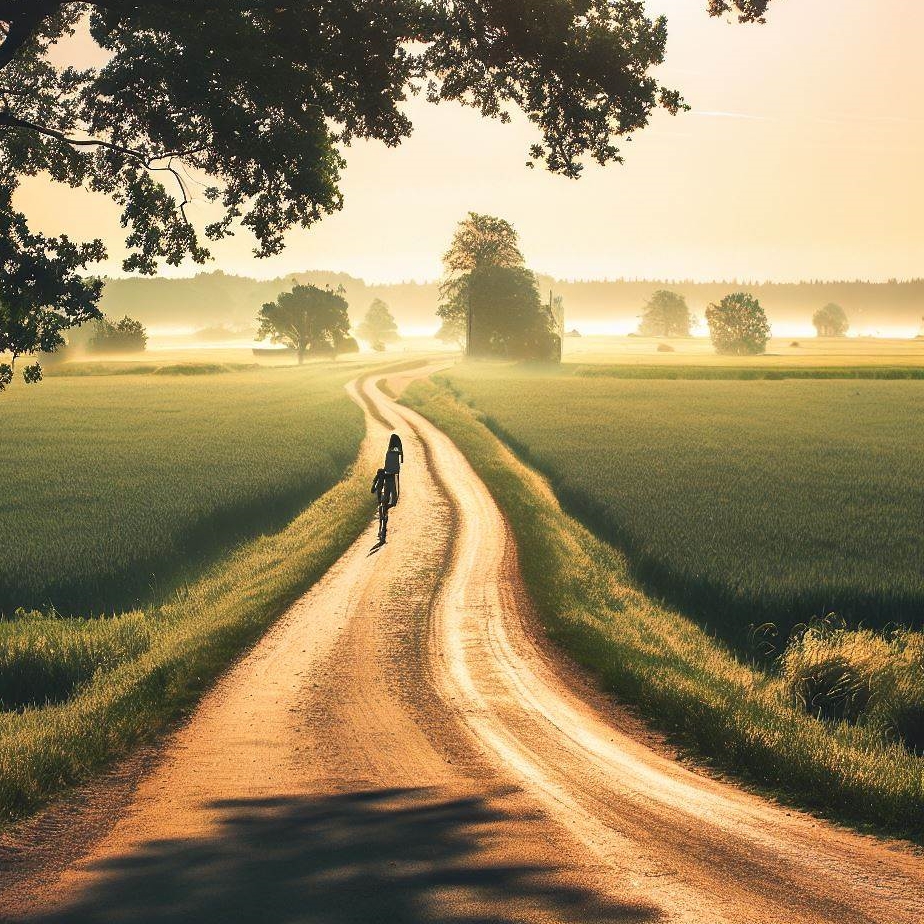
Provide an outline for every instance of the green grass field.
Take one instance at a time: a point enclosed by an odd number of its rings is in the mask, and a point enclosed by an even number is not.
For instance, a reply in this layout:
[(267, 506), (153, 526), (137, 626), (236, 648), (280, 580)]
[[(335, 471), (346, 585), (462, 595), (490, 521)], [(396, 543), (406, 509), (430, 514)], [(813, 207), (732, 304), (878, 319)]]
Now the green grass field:
[(301, 368), (257, 368), (213, 374), (168, 374), (182, 367), (135, 367), (163, 373), (50, 377), (38, 387), (12, 389), (0, 399), (0, 428), (4, 435), (4, 451), (0, 456), (0, 612), (53, 606), (58, 613), (81, 616), (130, 608), (160, 598), (236, 542), (280, 526), (336, 482), (355, 457), (363, 431), (362, 414), (344, 392), (343, 383), (357, 374), (357, 365), (326, 363)]
[(607, 540), (626, 550), (635, 574), (647, 586), (736, 643), (747, 646), (748, 627), (772, 621), (785, 635), (794, 625), (834, 611), (852, 623), (880, 627), (890, 623), (924, 624), (924, 534), (920, 528), (924, 513), (924, 383), (916, 381), (677, 381), (531, 373), (506, 366), (457, 367), (448, 378), (453, 388), (484, 415), (489, 425), (548, 476), (563, 503)]
[[(563, 512), (540, 478), (511, 455), (468, 408), (439, 382), (414, 384), (404, 399), (438, 425), (456, 442), (485, 482), (510, 521), (526, 586), (549, 636), (597, 676), (604, 687), (635, 706), (689, 752), (792, 803), (879, 830), (920, 839), (924, 836), (924, 760), (907, 746), (924, 745), (924, 647), (920, 633), (897, 634), (890, 642), (872, 634), (837, 630), (806, 633), (788, 652), (788, 661), (775, 671), (743, 660), (681, 612), (644, 593), (632, 576), (632, 563), (622, 551), (605, 542)], [(521, 374), (502, 378), (485, 370), (480, 392), (464, 370), (452, 374), (453, 386), (495, 401), (500, 390), (508, 412), (544, 380), (519, 381)], [(848, 721), (831, 711), (812, 709), (797, 687), (814, 683), (813, 697), (842, 693), (844, 676), (854, 678), (853, 692), (867, 691), (863, 709)], [(561, 407), (567, 407), (567, 379), (553, 382)], [(523, 403), (518, 410), (524, 416), (535, 412)], [(590, 433), (575, 445), (593, 444)]]
[[(149, 593), (147, 604), (96, 618), (35, 611), (0, 619), (0, 822), (26, 814), (187, 710), (227, 664), (336, 561), (370, 519), (367, 483), (372, 459), (354, 464), (364, 428), (362, 413), (342, 390), (345, 381), (363, 372), (361, 364), (316, 364), (304, 369), (286, 368), (207, 375), (98, 376), (57, 379), (4, 396), (0, 406), (5, 432), (13, 431), (15, 450), (2, 460), (2, 478), (15, 486), (2, 507), (4, 587), (17, 607), (53, 587), (60, 610), (75, 610), (82, 593), (91, 610), (114, 604), (119, 595), (107, 589), (112, 580), (124, 596), (144, 595), (144, 584), (131, 580), (130, 568), (155, 568), (164, 593)], [(26, 586), (13, 582), (17, 573), (26, 575)]]

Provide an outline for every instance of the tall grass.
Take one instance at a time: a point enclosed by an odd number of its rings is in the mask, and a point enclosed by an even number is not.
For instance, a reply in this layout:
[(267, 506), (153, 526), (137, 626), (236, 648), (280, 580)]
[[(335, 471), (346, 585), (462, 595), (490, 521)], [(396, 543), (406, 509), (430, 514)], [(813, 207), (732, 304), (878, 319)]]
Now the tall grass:
[(363, 416), (341, 387), (357, 372), (330, 362), (306, 367), (229, 372), (213, 376), (130, 375), (48, 379), (39, 389), (12, 389), (0, 403), (4, 450), (0, 455), (0, 611), (54, 607), (61, 614), (82, 616), (143, 606), (165, 594), (236, 543), (262, 531), (277, 529), (313, 499), (333, 485), (355, 457), (363, 431)]
[(884, 627), (891, 623), (924, 626), (924, 534), (920, 526), (924, 511), (924, 384), (916, 382), (850, 381), (640, 381), (532, 373), (495, 367), (458, 368), (448, 377), (453, 389), (482, 413), (487, 424), (548, 477), (566, 508), (627, 553), (635, 575), (652, 592), (672, 602), (748, 652), (750, 627), (772, 622), (778, 629), (778, 651), (792, 627), (833, 611), (853, 625)]
[(98, 673), (105, 673), (124, 661), (141, 655), (150, 647), (153, 625), (143, 612), (134, 611), (108, 619), (65, 618), (38, 612), (24, 613), (14, 619), (0, 622), (0, 710), (11, 710), (66, 700)]
[(513, 458), (468, 407), (461, 405), (445, 387), (419, 382), (406, 393), (405, 400), (444, 430), (464, 452), (507, 515), (516, 540), (524, 579), (550, 637), (597, 674), (605, 686), (639, 709), (684, 746), (708, 760), (801, 805), (900, 834), (924, 836), (924, 761), (887, 739), (873, 726), (815, 719), (795, 701), (783, 681), (738, 660), (731, 651), (677, 611), (651, 600), (631, 579), (625, 555), (595, 536), (564, 512), (539, 477)]
[(879, 730), (888, 738), (904, 743), (911, 750), (924, 753), (924, 634), (905, 630), (882, 634), (866, 629), (852, 630), (828, 620), (814, 621), (793, 637), (779, 660), (780, 674), (793, 699), (809, 712), (820, 717), (863, 723)]

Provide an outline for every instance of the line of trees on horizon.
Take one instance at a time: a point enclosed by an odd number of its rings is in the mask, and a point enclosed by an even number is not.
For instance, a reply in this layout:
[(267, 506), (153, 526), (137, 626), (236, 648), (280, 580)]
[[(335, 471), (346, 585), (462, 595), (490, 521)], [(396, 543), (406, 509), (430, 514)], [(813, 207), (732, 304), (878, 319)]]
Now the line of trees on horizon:
[[(658, 289), (644, 305), (637, 332), (639, 336), (669, 338), (692, 336), (692, 329), (699, 323), (691, 312), (683, 295), (667, 289)], [(766, 340), (755, 334), (765, 328), (769, 337), (769, 323), (758, 299), (749, 293), (740, 292), (727, 296), (717, 303), (710, 303), (706, 310), (706, 318), (714, 343), (716, 339), (714, 329), (716, 325), (723, 327), (725, 322), (719, 319), (729, 318), (732, 304), (742, 321), (746, 316), (754, 326), (752, 337), (741, 332), (741, 338), (731, 338), (737, 343), (752, 344), (753, 350), (741, 345), (741, 352), (764, 352)], [(813, 314), (812, 323), (819, 337), (845, 337), (850, 326), (846, 311), (838, 304), (831, 302)], [(719, 335), (717, 346), (719, 352), (735, 351), (730, 347), (727, 332)]]

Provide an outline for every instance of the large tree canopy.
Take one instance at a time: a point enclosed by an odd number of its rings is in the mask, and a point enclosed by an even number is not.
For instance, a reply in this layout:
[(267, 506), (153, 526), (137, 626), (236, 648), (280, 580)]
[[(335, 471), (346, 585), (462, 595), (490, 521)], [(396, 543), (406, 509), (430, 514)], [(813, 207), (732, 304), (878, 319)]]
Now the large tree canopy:
[(301, 365), (307, 352), (335, 355), (339, 352), (350, 352), (354, 344), (350, 344), (349, 331), (348, 304), (340, 289), (336, 291), (311, 285), (295, 285), (290, 292), (281, 293), (274, 302), (264, 303), (258, 315), (259, 326), (256, 339), (262, 340), (268, 337), (273, 343), (282, 343), (294, 350)]
[[(647, 16), (642, 0), (84, 0), (0, 0), (0, 230), (14, 228), (1, 255), (0, 298), (18, 311), (56, 311), (65, 326), (97, 316), (98, 286), (81, 284), (81, 273), (105, 253), (100, 241), (86, 245), (32, 234), (11, 198), (20, 177), (39, 174), (110, 197), (121, 207), (129, 251), (124, 269), (153, 274), (159, 265), (208, 259), (207, 244), (243, 227), (254, 236), (259, 257), (279, 253), (288, 228), (307, 226), (341, 207), (342, 148), (355, 138), (374, 138), (396, 146), (413, 128), (400, 106), (408, 94), (422, 92), (432, 101), (456, 100), (505, 121), (515, 107), (537, 126), (539, 137), (529, 157), (566, 176), (577, 177), (586, 158), (603, 163), (621, 160), (615, 140), (645, 126), (655, 107), (676, 111), (682, 105), (678, 92), (661, 86), (650, 70), (664, 59), (666, 19)], [(49, 56), (49, 48), (84, 22), (109, 61), (97, 70), (61, 66)], [(768, 0), (708, 0), (712, 14), (739, 13), (742, 19), (760, 19)], [(189, 221), (188, 205), (195, 196), (215, 203), (215, 219), (202, 228)]]
[(440, 303), (436, 313), (443, 322), (442, 333), (446, 340), (461, 336), (463, 342), (467, 341), (471, 302), (470, 282), (474, 273), (486, 268), (525, 269), (525, 260), (519, 246), (517, 233), (511, 224), (502, 218), (472, 212), (458, 224), (449, 248), (443, 256), (444, 276), (440, 286)]
[(440, 304), (436, 312), (444, 323), (439, 335), (444, 339), (463, 339), (469, 356), (501, 356), (520, 359), (558, 359), (560, 339), (556, 333), (558, 326), (554, 310), (541, 304), (535, 276), (525, 265), (515, 229), (507, 220), (488, 215), (470, 213), (457, 227), (449, 249), (443, 257), (445, 275), (440, 287)]

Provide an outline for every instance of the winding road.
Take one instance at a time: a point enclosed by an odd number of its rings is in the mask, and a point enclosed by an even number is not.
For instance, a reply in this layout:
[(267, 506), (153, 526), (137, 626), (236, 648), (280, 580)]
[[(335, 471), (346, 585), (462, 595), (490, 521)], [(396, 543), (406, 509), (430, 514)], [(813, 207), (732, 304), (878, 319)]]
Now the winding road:
[[(406, 457), (401, 503), (392, 513), (388, 543), (375, 550), (375, 524), (215, 687), (180, 731), (66, 808), (57, 807), (21, 829), (17, 862), (5, 863), (0, 912), (8, 920), (95, 922), (159, 921), (210, 922), (467, 922), (691, 922), (725, 924), (924, 921), (924, 859), (905, 846), (854, 834), (695, 773), (677, 762), (548, 650), (535, 628), (505, 521), (486, 488), (451, 441), (419, 415), (388, 398), (371, 377), (350, 388), (367, 413), (369, 433), (363, 456), (371, 466), (392, 428), (403, 436)], [(395, 391), (418, 372), (392, 375), (388, 391)]]

